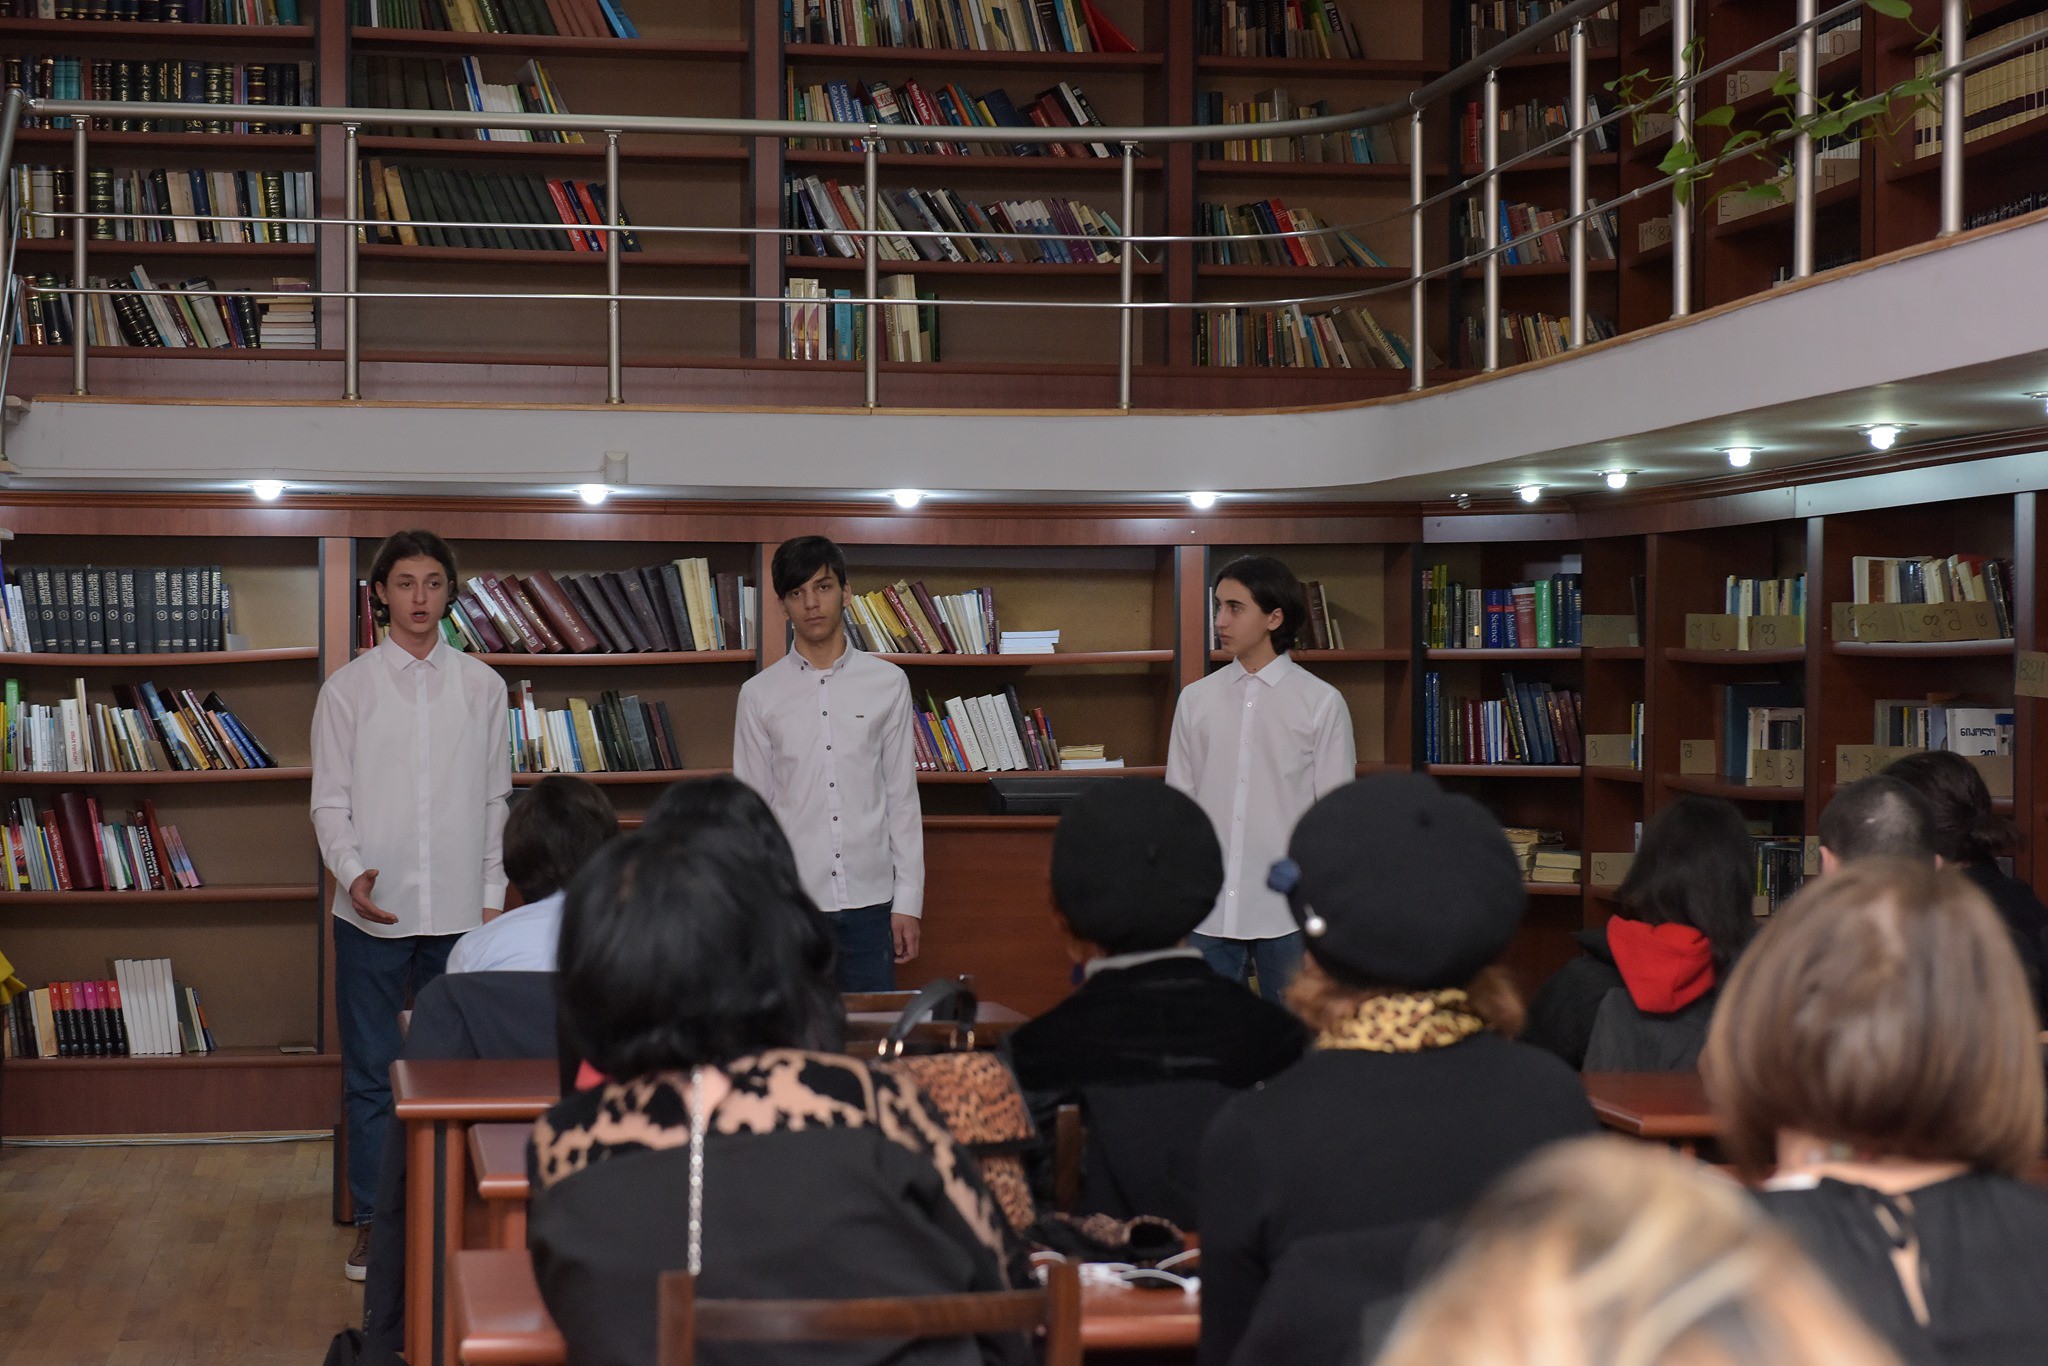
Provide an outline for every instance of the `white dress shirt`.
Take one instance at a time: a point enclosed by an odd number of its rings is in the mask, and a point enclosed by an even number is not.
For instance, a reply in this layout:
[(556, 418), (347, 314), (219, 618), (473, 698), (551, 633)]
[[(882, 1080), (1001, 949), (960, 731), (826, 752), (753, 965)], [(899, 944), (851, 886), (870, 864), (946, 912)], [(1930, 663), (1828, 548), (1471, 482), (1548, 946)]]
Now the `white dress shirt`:
[[(500, 853), (510, 782), (506, 684), (494, 670), (439, 641), (422, 661), (389, 639), (338, 670), (320, 690), (312, 724), (312, 817), (325, 865), (338, 882), (332, 912), (377, 938), (458, 934), (478, 927), (484, 909), (502, 906), (506, 882)], [(373, 867), (379, 874), (369, 894), (376, 906), (399, 917), (396, 924), (375, 923), (354, 914), (348, 891), (355, 878)]]
[(910, 690), (902, 669), (848, 646), (830, 669), (817, 669), (794, 650), (747, 681), (741, 688), (735, 726), (734, 773), (763, 796), (790, 839), (804, 887), (822, 911), (833, 912), (891, 902), (893, 913), (921, 917), (924, 867)]
[(504, 913), (461, 936), (447, 960), (446, 973), (489, 971), (555, 971), (565, 893), (559, 890), (543, 898)]
[(1193, 797), (1213, 821), (1225, 857), (1225, 881), (1216, 906), (1197, 931), (1229, 940), (1280, 938), (1298, 929), (1284, 898), (1265, 886), (1270, 864), (1283, 857), (1294, 826), (1315, 800), (1356, 777), (1355, 745), (1349, 714), (1341, 694), (1282, 654), (1253, 674), (1235, 660), (1182, 691), (1177, 705), (1170, 738), (1166, 782)]

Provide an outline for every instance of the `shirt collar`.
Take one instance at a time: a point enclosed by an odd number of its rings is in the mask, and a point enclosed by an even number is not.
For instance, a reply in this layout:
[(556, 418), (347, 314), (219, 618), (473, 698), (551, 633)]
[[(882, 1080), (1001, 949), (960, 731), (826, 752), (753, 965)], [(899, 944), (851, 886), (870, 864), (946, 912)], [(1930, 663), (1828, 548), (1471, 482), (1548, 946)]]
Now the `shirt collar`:
[(437, 638), (434, 647), (424, 659), (418, 659), (387, 634), (377, 648), (393, 671), (403, 673), (416, 663), (423, 663), (428, 667), (438, 670), (446, 666), (447, 654), (454, 653), (444, 638)]
[(794, 660), (799, 672), (814, 672), (826, 674), (833, 674), (845, 669), (856, 652), (849, 636), (846, 641), (841, 654), (829, 668), (819, 669), (792, 646), (787, 657)]
[(1256, 672), (1249, 671), (1234, 657), (1226, 670), (1235, 670), (1232, 682), (1236, 683), (1248, 678), (1265, 683), (1268, 687), (1276, 687), (1285, 680), (1288, 673), (1298, 667), (1292, 659), (1291, 654), (1283, 652)]
[(1083, 981), (1091, 979), (1101, 972), (1119, 970), (1159, 961), (1203, 957), (1199, 949), (1185, 945), (1168, 948), (1100, 957), (1089, 961), (1082, 966)]

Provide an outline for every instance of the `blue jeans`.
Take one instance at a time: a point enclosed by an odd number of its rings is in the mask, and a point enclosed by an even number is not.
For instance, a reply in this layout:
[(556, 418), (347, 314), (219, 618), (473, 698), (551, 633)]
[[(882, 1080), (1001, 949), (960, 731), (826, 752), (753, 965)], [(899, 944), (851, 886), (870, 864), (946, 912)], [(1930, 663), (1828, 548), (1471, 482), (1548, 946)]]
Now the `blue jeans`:
[(1233, 981), (1246, 983), (1248, 967), (1255, 971), (1258, 995), (1267, 1000), (1279, 1002), (1300, 968), (1304, 950), (1304, 936), (1296, 931), (1276, 938), (1247, 940), (1220, 938), (1196, 932), (1189, 936), (1189, 945), (1196, 947), (1214, 970)]
[(826, 916), (833, 926), (838, 948), (836, 974), (841, 992), (875, 992), (895, 990), (894, 949), (891, 915), (893, 902), (830, 913)]
[(391, 1110), (390, 1065), (399, 1055), (403, 1043), (398, 1016), (415, 995), (443, 972), (458, 935), (382, 938), (368, 934), (340, 916), (334, 917), (336, 1012), (343, 1060), (344, 1114), (347, 1130), (347, 1176), (357, 1225), (370, 1223)]

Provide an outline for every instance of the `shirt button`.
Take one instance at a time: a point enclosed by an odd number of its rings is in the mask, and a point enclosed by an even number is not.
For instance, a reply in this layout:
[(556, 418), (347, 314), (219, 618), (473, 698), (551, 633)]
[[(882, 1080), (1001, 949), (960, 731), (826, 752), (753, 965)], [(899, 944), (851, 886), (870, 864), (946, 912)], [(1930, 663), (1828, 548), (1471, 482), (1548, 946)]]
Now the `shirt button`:
[[(835, 852), (835, 856), (834, 854), (835, 860), (840, 858), (841, 856), (839, 853)], [(836, 873), (835, 874), (836, 876)]]
[(833, 747), (829, 744), (825, 746), (825, 750), (830, 751)]

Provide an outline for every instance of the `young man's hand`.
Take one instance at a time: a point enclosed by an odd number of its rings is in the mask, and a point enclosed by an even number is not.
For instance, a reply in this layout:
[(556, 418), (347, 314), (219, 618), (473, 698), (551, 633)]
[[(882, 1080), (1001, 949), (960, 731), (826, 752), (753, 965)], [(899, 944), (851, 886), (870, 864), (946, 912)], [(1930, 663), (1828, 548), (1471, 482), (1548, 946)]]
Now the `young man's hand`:
[(351, 904), (356, 914), (364, 920), (387, 925), (398, 923), (398, 917), (379, 908), (371, 898), (371, 892), (380, 870), (370, 869), (358, 876), (350, 886), (349, 893)]
[(900, 914), (891, 914), (891, 925), (895, 954), (894, 961), (898, 964), (910, 963), (919, 955), (921, 922), (919, 918)]

